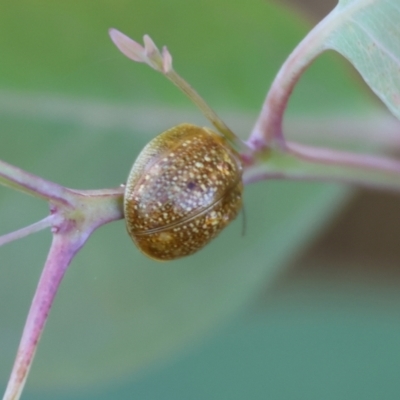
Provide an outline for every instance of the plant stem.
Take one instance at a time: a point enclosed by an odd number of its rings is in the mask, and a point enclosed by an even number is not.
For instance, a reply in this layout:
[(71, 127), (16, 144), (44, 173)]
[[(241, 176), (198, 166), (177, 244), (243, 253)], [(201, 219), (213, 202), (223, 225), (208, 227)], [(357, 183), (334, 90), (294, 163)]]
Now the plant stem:
[(249, 150), (242, 140), (237, 137), (233, 132), (195, 90), (191, 86), (188, 82), (181, 77), (172, 67), (172, 57), (165, 46), (161, 53), (149, 35), (144, 35), (144, 47), (113, 27), (109, 31), (111, 39), (120, 51), (127, 57), (136, 62), (141, 62), (145, 63), (168, 78), (173, 83), (196, 105), (204, 115), (216, 128), (235, 148), (239, 152), (248, 152)]
[(25, 227), (13, 232), (0, 236), (0, 247), (8, 243), (22, 238), (29, 235), (37, 232), (51, 226), (54, 219), (54, 215), (52, 214), (37, 222)]
[(70, 200), (70, 192), (67, 188), (29, 173), (19, 168), (0, 160), (0, 184), (46, 200), (50, 201), (55, 204), (62, 205), (70, 205), (69, 198)]
[(275, 143), (279, 146), (284, 142), (284, 138), (282, 129), (283, 115), (287, 105), (290, 96), (296, 84), (304, 71), (319, 54), (326, 50), (325, 43), (325, 39), (330, 32), (335, 21), (335, 10), (334, 10), (315, 26), (293, 51), (282, 66), (274, 80), (264, 102), (259, 117), (247, 142), (250, 147), (255, 150), (271, 147)]
[(112, 189), (82, 191), (68, 190), (68, 195), (71, 205), (65, 206), (53, 206), (51, 215), (39, 222), (14, 233), (4, 236), (2, 240), (19, 238), (27, 234), (32, 233), (46, 226), (52, 225), (53, 239), (51, 247), (30, 308), (15, 361), (3, 400), (18, 400), (22, 392), (38, 343), (46, 322), (51, 307), (60, 284), (67, 268), (74, 256), (80, 249), (94, 230), (106, 223), (123, 218), (122, 202), (124, 187)]
[(398, 175), (400, 178), (400, 162), (389, 158), (341, 151), (330, 149), (307, 146), (292, 142), (286, 142), (286, 148), (289, 153), (302, 159), (309, 162), (343, 167), (366, 169), (365, 170)]
[(247, 151), (248, 149), (244, 144), (233, 132), (215, 112), (204, 100), (180, 75), (175, 72), (172, 68), (169, 72), (164, 73), (166, 77), (180, 89), (200, 110), (203, 114), (216, 128), (219, 132), (223, 134), (234, 147), (239, 151)]
[(244, 176), (244, 183), (248, 184), (262, 180), (271, 179), (301, 180), (345, 183), (395, 191), (400, 191), (400, 162), (382, 157), (340, 151), (314, 147), (288, 142), (284, 150), (280, 149), (271, 149), (264, 152), (260, 161), (246, 170)]
[(18, 400), (21, 394), (30, 368), (36, 351), (39, 340), (46, 322), (51, 307), (59, 286), (67, 268), (75, 254), (81, 247), (85, 241), (85, 235), (79, 236), (70, 236), (66, 237), (62, 234), (55, 234), (53, 240), (36, 292), (31, 305), (22, 336), (15, 361), (3, 400)]

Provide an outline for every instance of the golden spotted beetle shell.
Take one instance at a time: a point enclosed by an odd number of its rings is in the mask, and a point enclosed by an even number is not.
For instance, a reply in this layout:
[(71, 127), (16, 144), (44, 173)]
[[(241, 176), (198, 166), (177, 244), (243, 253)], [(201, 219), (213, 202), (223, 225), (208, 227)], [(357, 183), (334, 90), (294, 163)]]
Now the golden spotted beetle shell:
[(203, 128), (188, 124), (182, 124), (164, 132), (151, 141), (141, 152), (131, 170), (126, 186), (124, 200), (124, 209), (128, 233), (142, 252), (153, 259), (170, 260), (189, 255), (199, 250), (212, 240), (225, 227), (236, 217), (242, 205), (242, 166), (239, 156), (231, 147), (223, 137), (207, 128)]

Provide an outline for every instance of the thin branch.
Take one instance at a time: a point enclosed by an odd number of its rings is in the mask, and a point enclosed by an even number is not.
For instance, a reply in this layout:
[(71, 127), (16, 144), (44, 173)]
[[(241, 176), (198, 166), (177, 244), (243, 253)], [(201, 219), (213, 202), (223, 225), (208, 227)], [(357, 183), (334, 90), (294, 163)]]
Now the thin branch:
[(172, 67), (172, 57), (166, 46), (161, 53), (148, 34), (144, 36), (144, 47), (127, 36), (113, 28), (109, 30), (110, 37), (119, 50), (127, 57), (136, 62), (142, 62), (147, 64), (154, 69), (164, 75), (186, 95), (200, 110), (204, 115), (215, 127), (219, 132), (223, 134), (236, 149), (241, 152), (247, 152), (249, 150), (243, 141), (239, 138), (234, 133), (216, 113), (192, 87), (189, 83), (180, 76)]
[(287, 105), (290, 96), (295, 86), (302, 74), (316, 57), (326, 49), (324, 42), (326, 37), (330, 32), (335, 21), (335, 12), (333, 11), (315, 26), (293, 51), (282, 66), (274, 80), (264, 102), (260, 115), (246, 144), (255, 150), (269, 147), (275, 143), (279, 146), (284, 143), (284, 138), (282, 129), (283, 115)]
[(93, 190), (83, 191), (69, 190), (68, 194), (72, 200), (73, 208), (63, 206), (54, 208), (51, 216), (39, 222), (45, 225), (52, 224), (53, 241), (30, 308), (12, 372), (4, 395), (3, 400), (18, 400), (22, 392), (41, 335), (47, 320), (48, 315), (61, 281), (70, 262), (86, 241), (93, 231), (103, 224), (123, 218), (123, 209), (122, 205), (124, 188), (120, 187), (112, 189)]
[(288, 152), (304, 160), (315, 163), (333, 165), (339, 167), (350, 167), (383, 172), (398, 175), (400, 180), (400, 161), (384, 157), (334, 150), (333, 149), (313, 147), (291, 142), (286, 142), (286, 148)]
[(55, 296), (65, 272), (73, 257), (82, 246), (86, 239), (86, 236), (67, 237), (62, 234), (55, 234), (53, 240), (36, 292), (31, 305), (22, 336), (15, 361), (3, 400), (18, 400), (21, 394), (30, 368), (44, 327)]
[(62, 205), (69, 205), (70, 193), (68, 189), (62, 186), (34, 175), (12, 165), (0, 160), (0, 184), (43, 199), (50, 201), (55, 204)]
[(216, 129), (226, 137), (239, 151), (244, 149), (247, 150), (243, 143), (233, 132), (225, 123), (194, 89), (174, 70), (172, 69), (164, 74), (165, 76), (181, 90), (200, 110), (209, 121), (214, 125)]
[(344, 183), (400, 192), (400, 161), (382, 157), (346, 152), (335, 150), (307, 146), (289, 142), (284, 149), (270, 149), (264, 151), (263, 159), (246, 169), (243, 180), (245, 184), (253, 183), (262, 180), (277, 179), (334, 182)]
[(30, 225), (13, 232), (0, 236), (0, 247), (8, 243), (22, 238), (29, 235), (37, 232), (51, 226), (55, 218), (54, 214), (51, 214), (43, 219)]

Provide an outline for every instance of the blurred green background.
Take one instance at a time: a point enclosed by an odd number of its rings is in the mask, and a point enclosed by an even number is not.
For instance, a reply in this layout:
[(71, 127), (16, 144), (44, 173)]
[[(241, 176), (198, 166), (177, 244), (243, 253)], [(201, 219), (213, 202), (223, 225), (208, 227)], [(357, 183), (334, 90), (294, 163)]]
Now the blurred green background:
[[(241, 217), (213, 243), (194, 257), (162, 264), (145, 259), (132, 245), (121, 220), (97, 231), (70, 267), (52, 310), (23, 398), (30, 399), (322, 399), (398, 399), (400, 384), (396, 373), (400, 365), (399, 312), (398, 197), (369, 191), (353, 193), (338, 185), (291, 182), (264, 182), (246, 188), (247, 233), (241, 237)], [(176, 69), (200, 92), (239, 135), (246, 138), (272, 79), (283, 61), (312, 25), (334, 6), (333, 2), (292, 1), (280, 2), (249, 0), (245, 2), (162, 0), (68, 1), (21, 0), (17, 3), (1, 1), (0, 30), (0, 158), (69, 187), (89, 189), (115, 186), (123, 182), (139, 150), (155, 135), (179, 122), (208, 123), (168, 81), (143, 65), (136, 65), (118, 53), (107, 36), (107, 29), (114, 26), (137, 40), (148, 32), (159, 45), (168, 44)], [(25, 318), (50, 243), (50, 234), (44, 232), (0, 249), (0, 389), (6, 385)], [(318, 117), (368, 116), (376, 105), (354, 71), (337, 56), (323, 55), (305, 74), (291, 100), (287, 118)], [(0, 187), (0, 234), (21, 227), (46, 215), (47, 207), (42, 202)]]

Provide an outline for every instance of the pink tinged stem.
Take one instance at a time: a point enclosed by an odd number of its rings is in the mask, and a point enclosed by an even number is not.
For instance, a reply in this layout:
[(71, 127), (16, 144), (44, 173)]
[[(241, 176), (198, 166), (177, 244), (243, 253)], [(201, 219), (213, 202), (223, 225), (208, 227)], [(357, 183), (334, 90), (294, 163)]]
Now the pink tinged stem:
[(295, 86), (302, 74), (316, 57), (326, 49), (324, 44), (326, 36), (330, 33), (332, 26), (331, 22), (334, 21), (334, 11), (313, 28), (309, 33), (299, 44), (290, 55), (282, 66), (274, 80), (263, 104), (259, 117), (247, 142), (250, 147), (255, 150), (259, 150), (271, 146), (274, 142), (281, 146), (284, 142), (284, 138), (282, 128), (283, 115), (287, 105), (290, 96)]
[(396, 174), (400, 176), (400, 161), (383, 157), (341, 151), (324, 148), (313, 147), (291, 142), (286, 142), (286, 148), (288, 152), (298, 157), (308, 161), (322, 164), (335, 165), (339, 167), (349, 167), (383, 172), (391, 174)]
[(217, 129), (221, 133), (225, 136), (238, 151), (248, 152), (248, 148), (219, 117), (215, 112), (204, 100), (172, 67), (172, 57), (167, 48), (164, 47), (161, 53), (151, 38), (147, 35), (144, 36), (144, 47), (117, 30), (113, 28), (109, 30), (110, 37), (119, 50), (127, 57), (136, 62), (143, 62), (164, 75), (186, 95), (200, 110), (204, 115)]
[(34, 175), (12, 165), (0, 160), (0, 184), (8, 187), (13, 188), (40, 198), (50, 201), (55, 204), (62, 205), (69, 205), (70, 191), (62, 186)]
[(22, 392), (40, 337), (45, 325), (48, 315), (61, 281), (70, 262), (86, 241), (93, 231), (103, 224), (123, 218), (122, 204), (123, 200), (123, 187), (113, 189), (82, 191), (67, 190), (68, 201), (73, 206), (54, 208), (51, 221), (53, 236), (53, 241), (30, 308), (15, 361), (3, 400), (18, 400)]
[(267, 179), (281, 179), (313, 181), (337, 182), (395, 191), (400, 191), (400, 161), (382, 157), (308, 146), (295, 143), (287, 142), (284, 149), (276, 150), (269, 150), (265, 160), (246, 168), (243, 180), (247, 184)]
[(0, 236), (0, 246), (4, 245), (8, 243), (22, 238), (29, 235), (37, 232), (51, 226), (54, 220), (54, 215), (52, 214), (37, 222), (26, 227), (20, 229), (11, 233)]
[(81, 236), (75, 236), (59, 234), (54, 234), (52, 244), (31, 305), (22, 336), (15, 361), (3, 400), (18, 400), (21, 394), (41, 336), (44, 327), (51, 307), (60, 284), (65, 272), (73, 257), (85, 242), (87, 235)]

